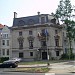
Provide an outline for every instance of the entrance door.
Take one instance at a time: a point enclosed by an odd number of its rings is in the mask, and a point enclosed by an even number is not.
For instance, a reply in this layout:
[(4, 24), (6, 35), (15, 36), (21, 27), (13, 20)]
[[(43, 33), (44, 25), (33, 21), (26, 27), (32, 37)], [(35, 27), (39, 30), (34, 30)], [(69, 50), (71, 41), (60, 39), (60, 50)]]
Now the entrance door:
[(47, 52), (42, 52), (42, 60), (47, 60)]

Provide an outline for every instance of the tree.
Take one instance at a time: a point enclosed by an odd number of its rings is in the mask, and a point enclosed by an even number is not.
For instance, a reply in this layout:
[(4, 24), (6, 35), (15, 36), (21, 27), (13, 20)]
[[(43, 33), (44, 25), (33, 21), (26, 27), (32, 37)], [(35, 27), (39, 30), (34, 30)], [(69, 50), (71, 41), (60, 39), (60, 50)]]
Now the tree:
[(67, 18), (68, 20), (71, 16), (72, 10), (72, 6), (70, 0), (60, 0), (60, 4), (59, 4), (57, 9), (56, 12), (56, 16), (62, 20), (65, 20)]
[(72, 6), (70, 0), (60, 0), (60, 5), (59, 3), (58, 7), (56, 11), (56, 14), (55, 14), (57, 18), (61, 18), (59, 19), (64, 22), (66, 25), (67, 35), (69, 42), (69, 53), (71, 56), (72, 52), (72, 40), (74, 39), (75, 41), (75, 35), (74, 37), (75, 33), (75, 30), (74, 25), (75, 27), (75, 22), (70, 20), (72, 11)]
[(69, 51), (70, 55), (74, 54), (72, 52), (72, 47), (71, 43), (72, 45), (72, 40), (75, 40), (75, 22), (73, 21), (71, 21), (67, 19), (64, 21), (67, 26), (66, 27), (68, 40), (69, 40), (69, 45), (70, 53)]

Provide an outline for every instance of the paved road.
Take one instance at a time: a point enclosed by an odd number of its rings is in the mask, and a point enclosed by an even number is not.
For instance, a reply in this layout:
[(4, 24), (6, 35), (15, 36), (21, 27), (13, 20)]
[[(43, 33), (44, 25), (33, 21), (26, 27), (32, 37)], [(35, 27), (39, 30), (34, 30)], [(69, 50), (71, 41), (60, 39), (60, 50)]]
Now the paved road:
[(75, 74), (68, 74), (70, 73), (66, 74), (65, 73), (61, 74), (54, 74), (57, 75), (75, 75)]
[(0, 72), (0, 75), (75, 75), (75, 74), (68, 74), (70, 73), (66, 74), (60, 74), (48, 73), (30, 73), (18, 72)]
[(28, 73), (16, 72), (0, 72), (0, 75), (45, 75), (43, 72), (42, 74), (40, 73), (36, 74), (38, 73)]
[(0, 75), (55, 75), (55, 73), (30, 73), (18, 72), (0, 72)]

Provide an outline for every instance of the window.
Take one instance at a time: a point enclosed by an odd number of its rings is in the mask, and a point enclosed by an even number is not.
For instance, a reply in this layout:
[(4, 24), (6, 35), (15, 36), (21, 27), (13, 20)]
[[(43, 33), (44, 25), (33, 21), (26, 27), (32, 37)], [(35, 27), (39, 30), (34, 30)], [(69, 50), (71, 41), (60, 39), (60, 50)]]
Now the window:
[(59, 31), (55, 30), (55, 34), (58, 34), (58, 32)]
[(55, 46), (59, 46), (59, 39), (55, 39)]
[(21, 41), (19, 41), (19, 49), (23, 49), (23, 42)]
[(29, 19), (28, 22), (29, 25), (34, 25), (34, 20), (33, 19)]
[(68, 51), (67, 48), (65, 48), (65, 52), (67, 55)]
[(30, 52), (30, 56), (33, 56), (33, 52)]
[(21, 20), (18, 22), (18, 26), (22, 26), (26, 24), (25, 23), (23, 20)]
[(32, 35), (32, 31), (30, 29), (29, 34), (30, 35)]
[(9, 40), (7, 40), (7, 46), (9, 46)]
[(41, 24), (44, 24), (45, 22), (45, 17), (41, 17)]
[(23, 52), (20, 52), (19, 54), (19, 58), (23, 58)]
[(5, 55), (5, 49), (2, 49), (2, 54)]
[(5, 40), (2, 40), (2, 45), (5, 45)]
[(8, 39), (8, 35), (7, 33), (7, 37)]
[(9, 55), (9, 49), (7, 49), (7, 55)]
[(7, 33), (3, 33), (5, 34), (2, 34), (3, 39), (4, 38), (8, 38), (8, 34)]
[(46, 43), (46, 41), (41, 41), (41, 46), (47, 46)]
[(22, 36), (22, 31), (20, 31), (19, 34), (19, 36)]
[(33, 49), (33, 41), (31, 40), (29, 40), (29, 49)]
[(59, 51), (56, 51), (56, 56), (59, 56)]

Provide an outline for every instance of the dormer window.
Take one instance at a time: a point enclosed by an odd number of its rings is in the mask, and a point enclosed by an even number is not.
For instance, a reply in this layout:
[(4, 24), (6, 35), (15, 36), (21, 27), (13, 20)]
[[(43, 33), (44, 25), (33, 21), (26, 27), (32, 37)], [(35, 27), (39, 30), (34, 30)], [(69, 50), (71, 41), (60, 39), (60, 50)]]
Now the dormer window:
[(46, 20), (44, 16), (42, 17), (41, 18), (41, 24), (43, 24), (47, 21)]
[(25, 25), (25, 22), (22, 20), (21, 19), (18, 23), (19, 26), (21, 26)]
[(29, 19), (28, 22), (29, 25), (34, 25), (34, 20), (33, 19)]

